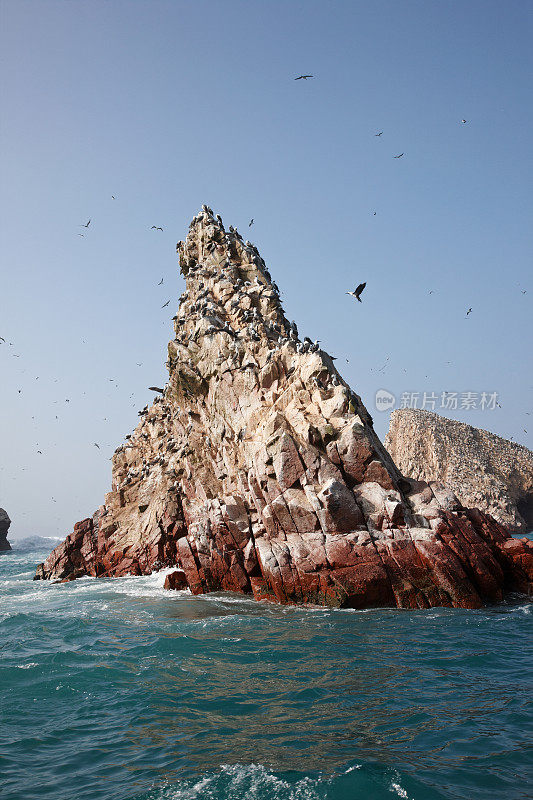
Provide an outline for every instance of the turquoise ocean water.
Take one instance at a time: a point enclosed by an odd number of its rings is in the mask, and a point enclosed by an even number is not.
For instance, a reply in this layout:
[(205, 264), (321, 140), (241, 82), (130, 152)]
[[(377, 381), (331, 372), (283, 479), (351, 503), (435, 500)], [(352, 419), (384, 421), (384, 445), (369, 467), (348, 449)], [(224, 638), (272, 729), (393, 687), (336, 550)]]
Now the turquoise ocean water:
[(200, 597), (162, 591), (164, 573), (139, 578), (83, 579), (62, 586), (32, 581), (35, 565), (45, 557), (53, 541), (27, 540), (0, 558), (0, 704), (0, 779), (2, 800), (246, 800), (373, 800), (457, 798), (472, 800), (508, 800), (531, 797), (532, 760), (531, 687), (533, 614), (525, 598), (515, 597), (505, 604), (476, 611), (434, 609), (429, 611), (374, 610), (365, 612), (279, 607), (224, 594)]

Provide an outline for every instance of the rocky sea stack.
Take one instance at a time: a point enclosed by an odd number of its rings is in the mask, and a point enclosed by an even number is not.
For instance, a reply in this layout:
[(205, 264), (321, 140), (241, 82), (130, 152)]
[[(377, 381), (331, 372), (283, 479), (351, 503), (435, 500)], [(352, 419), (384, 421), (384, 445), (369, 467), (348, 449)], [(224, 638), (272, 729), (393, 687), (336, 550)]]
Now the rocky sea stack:
[(489, 514), (515, 534), (533, 531), (533, 454), (528, 448), (486, 431), (455, 420), (451, 420), (426, 410), (403, 409), (393, 411), (385, 445), (404, 475), (420, 480), (443, 482), (452, 489), (463, 505), (477, 507)]
[(491, 517), (478, 510), (464, 508), (447, 488), (404, 478), (373, 430), (372, 420), (360, 399), (341, 378), (330, 356), (308, 340), (300, 341), (296, 325), (285, 318), (278, 290), (256, 248), (206, 208), (193, 219), (186, 240), (177, 244), (180, 266), (187, 283), (175, 320), (175, 337), (168, 345), (169, 380), (161, 396), (140, 412), (139, 426), (113, 456), (112, 491), (106, 495), (105, 504), (90, 518), (76, 524), (73, 531), (38, 569), (36, 577), (69, 580), (83, 575), (106, 576), (148, 573), (158, 568), (176, 566), (180, 573), (167, 585), (188, 588), (195, 594), (227, 589), (283, 603), (309, 603), (345, 607), (393, 606), (419, 608), (434, 606), (478, 607), (485, 601), (499, 601), (506, 591), (528, 592), (533, 575), (533, 550), (527, 541), (516, 541)]
[(11, 550), (11, 546), (7, 539), (7, 533), (11, 523), (11, 521), (7, 513), (4, 509), (0, 508), (0, 552), (6, 552)]

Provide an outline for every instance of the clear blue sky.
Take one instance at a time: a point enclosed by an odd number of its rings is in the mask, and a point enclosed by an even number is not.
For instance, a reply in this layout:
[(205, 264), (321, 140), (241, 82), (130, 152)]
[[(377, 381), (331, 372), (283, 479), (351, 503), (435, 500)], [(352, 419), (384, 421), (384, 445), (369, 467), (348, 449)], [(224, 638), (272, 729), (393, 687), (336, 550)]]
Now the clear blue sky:
[[(250, 217), (256, 219), (251, 233), (281, 290), (287, 315), (298, 322), (301, 334), (320, 338), (350, 384), (362, 396), (382, 437), (388, 426), (388, 414), (374, 410), (375, 391), (384, 387), (400, 399), (403, 392), (498, 392), (501, 409), (448, 411), (449, 415), (532, 446), (533, 383), (531, 334), (533, 61), (533, 4), (528, 0), (382, 0), (342, 2), (220, 2), (3, 0), (1, 7), (2, 267), (0, 285), (1, 416), (0, 504), (11, 515), (13, 538), (33, 534), (63, 536), (101, 503), (110, 486), (110, 455), (138, 421), (137, 412), (152, 396), (147, 387), (165, 382), (166, 343), (172, 335), (171, 319), (184, 284), (178, 273), (174, 246), (204, 201), (245, 234)], [(362, 305), (343, 293), (366, 280)], [(316, 76), (310, 81), (293, 81), (302, 72)]]

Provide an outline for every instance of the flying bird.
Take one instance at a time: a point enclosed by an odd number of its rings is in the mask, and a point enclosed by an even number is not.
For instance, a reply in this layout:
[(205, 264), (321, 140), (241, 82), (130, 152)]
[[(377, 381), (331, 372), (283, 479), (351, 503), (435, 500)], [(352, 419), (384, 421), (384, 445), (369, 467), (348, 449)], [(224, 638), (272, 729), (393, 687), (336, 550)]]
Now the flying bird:
[(158, 286), (163, 284), (164, 279), (162, 278), (160, 282), (157, 284)]
[(111, 196), (111, 198), (115, 200), (116, 199), (115, 196)]
[(466, 119), (463, 119), (461, 120), (464, 125), (467, 121), (466, 120)]
[(164, 389), (158, 388), (160, 387), (151, 386), (147, 388), (152, 391), (157, 392), (164, 394)]
[(402, 153), (393, 157), (397, 159), (398, 159), (402, 157), (403, 157), (404, 153)]
[(313, 78), (315, 76), (311, 75), (302, 75), (294, 79), (296, 80), (300, 80), (305, 79), (305, 80), (309, 78)]
[(158, 226), (153, 225), (151, 228), (152, 229), (158, 230), (163, 232), (163, 228)]
[(170, 302), (170, 300), (169, 300), (160, 308), (164, 308), (168, 306)]
[(377, 137), (380, 137), (383, 133), (383, 131), (380, 132), (374, 135)]
[(91, 222), (91, 219), (89, 219), (89, 221), (84, 225), (82, 225), (80, 226), (84, 227), (88, 228)]
[(466, 317), (467, 316), (472, 312), (472, 308), (470, 307), (466, 313)]
[(100, 446), (96, 443), (94, 443), (94, 446), (98, 448), (99, 450), (100, 448)]
[(251, 227), (252, 226), (254, 222), (254, 218), (252, 218), (249, 223), (249, 227)]
[(345, 293), (354, 297), (360, 302), (362, 302), (360, 298), (360, 296), (365, 288), (366, 286), (366, 282), (359, 284), (354, 291), (355, 292), (347, 292)]
[(6, 340), (5, 339), (5, 338), (0, 336), (0, 340), (4, 342), (4, 344)]

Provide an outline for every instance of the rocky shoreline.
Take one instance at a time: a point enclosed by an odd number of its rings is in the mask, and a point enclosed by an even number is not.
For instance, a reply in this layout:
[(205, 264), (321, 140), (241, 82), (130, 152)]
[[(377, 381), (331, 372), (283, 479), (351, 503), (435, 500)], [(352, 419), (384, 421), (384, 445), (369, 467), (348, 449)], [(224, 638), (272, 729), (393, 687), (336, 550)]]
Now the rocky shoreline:
[(404, 478), (374, 431), (371, 418), (360, 399), (343, 380), (329, 355), (309, 340), (299, 338), (297, 326), (285, 317), (277, 288), (256, 248), (206, 208), (192, 220), (186, 240), (177, 244), (181, 270), (187, 285), (174, 320), (175, 337), (168, 345), (169, 380), (162, 394), (140, 412), (140, 424), (113, 457), (112, 488), (98, 512), (74, 526), (74, 530), (38, 569), (35, 577), (67, 581), (83, 575), (110, 576), (147, 573), (162, 567), (176, 567), (175, 588), (186, 586), (195, 594), (226, 589), (282, 603), (302, 603), (361, 608), (376, 606), (423, 608), (434, 606), (477, 608), (484, 602), (501, 600), (507, 591), (528, 592), (533, 578), (533, 548), (528, 541), (512, 539), (507, 530), (489, 515), (462, 506), (452, 492), (438, 484)]

